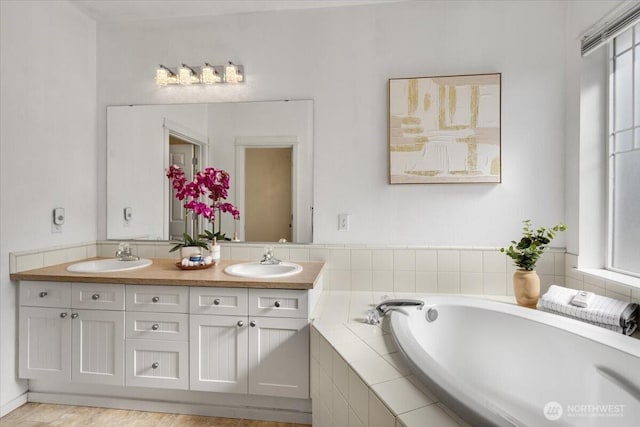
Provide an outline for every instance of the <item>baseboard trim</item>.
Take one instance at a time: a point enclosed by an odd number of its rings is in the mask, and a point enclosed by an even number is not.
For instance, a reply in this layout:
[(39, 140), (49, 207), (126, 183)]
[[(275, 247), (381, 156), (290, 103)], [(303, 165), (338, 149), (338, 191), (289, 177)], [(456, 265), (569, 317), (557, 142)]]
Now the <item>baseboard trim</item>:
[(312, 420), (311, 413), (287, 410), (244, 407), (220, 406), (209, 404), (195, 404), (179, 403), (167, 401), (123, 398), (74, 394), (69, 394), (33, 392), (29, 392), (26, 400), (30, 402), (100, 407), (104, 408), (134, 410), (153, 412), (171, 413), (232, 418), (240, 418), (278, 422), (305, 424), (311, 424)]
[(1, 406), (0, 407), (0, 418), (8, 414), (19, 407), (27, 403), (28, 399), (28, 394), (29, 393), (25, 392), (9, 402)]

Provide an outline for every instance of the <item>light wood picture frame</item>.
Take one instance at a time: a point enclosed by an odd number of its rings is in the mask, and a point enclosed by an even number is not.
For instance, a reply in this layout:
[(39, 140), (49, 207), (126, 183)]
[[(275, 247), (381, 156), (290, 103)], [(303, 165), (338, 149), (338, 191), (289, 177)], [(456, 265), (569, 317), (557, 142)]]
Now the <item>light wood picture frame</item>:
[(501, 183), (501, 73), (388, 79), (388, 124), (389, 184), (486, 183)]

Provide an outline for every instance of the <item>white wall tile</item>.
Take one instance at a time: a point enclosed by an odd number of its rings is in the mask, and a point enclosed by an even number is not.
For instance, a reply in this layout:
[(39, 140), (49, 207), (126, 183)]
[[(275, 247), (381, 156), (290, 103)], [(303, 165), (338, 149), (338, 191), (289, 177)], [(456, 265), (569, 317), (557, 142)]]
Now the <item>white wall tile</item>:
[(351, 270), (351, 261), (350, 254), (351, 256), (351, 251), (347, 249), (330, 249), (330, 255), (329, 268), (336, 270)]
[(392, 273), (394, 273), (394, 292), (416, 292), (415, 277), (415, 271), (396, 270)]
[(395, 417), (389, 411), (382, 403), (373, 392), (369, 392), (369, 427), (395, 427)]
[(44, 252), (43, 257), (44, 266), (50, 266), (67, 262), (67, 251), (64, 249), (60, 249), (56, 250), (48, 251)]
[[(290, 252), (289, 248), (285, 247), (277, 246), (273, 246), (273, 255), (274, 257), (283, 261), (289, 261), (290, 259)], [(256, 258), (250, 258), (253, 260), (258, 260), (262, 259), (262, 255)], [(264, 250), (263, 253), (264, 255)]]
[(367, 384), (371, 385), (390, 380), (402, 377), (400, 373), (382, 357), (377, 354), (373, 357), (372, 357), (356, 361), (351, 364), (351, 369), (359, 375)]
[(318, 356), (319, 354), (318, 360), (320, 368), (331, 377), (332, 373), (333, 353), (334, 351), (331, 345), (323, 336), (319, 336), (319, 341)]
[(438, 272), (460, 272), (460, 251), (456, 250), (437, 250), (438, 262), (437, 261), (438, 268)]
[(349, 407), (347, 401), (344, 396), (343, 396), (334, 385), (333, 401), (332, 408), (333, 413), (332, 414), (333, 426), (348, 426), (349, 420)]
[(366, 423), (368, 426), (369, 404), (369, 389), (356, 373), (350, 368), (349, 371), (349, 390), (348, 403), (349, 405), (360, 420), (367, 420)]
[(331, 382), (331, 378), (322, 368), (318, 370), (319, 383), (318, 394), (321, 407), (322, 406), (326, 406), (330, 415), (332, 410), (333, 398), (333, 383)]
[(319, 363), (315, 357), (310, 357), (310, 394), (312, 399), (319, 399), (319, 369), (320, 371)]
[(483, 251), (483, 273), (503, 273), (507, 271), (507, 260), (512, 260), (502, 253), (497, 250), (492, 250), (490, 251)]
[(565, 274), (565, 253), (554, 253), (554, 275), (559, 276), (564, 276)]
[(290, 251), (290, 261), (295, 262), (309, 262), (310, 260), (310, 250), (307, 248), (291, 248)]
[(631, 288), (608, 280), (606, 281), (605, 282), (605, 288), (607, 291), (614, 292), (618, 294), (623, 295), (627, 297), (631, 297)]
[(309, 261), (312, 262), (322, 262), (329, 263), (329, 249), (323, 248), (315, 248), (313, 247), (309, 249)]
[(251, 260), (250, 248), (242, 246), (231, 246), (230, 259), (235, 260)]
[(438, 293), (460, 294), (460, 276), (458, 272), (438, 272)]
[(384, 292), (392, 292), (394, 285), (394, 274), (393, 270), (373, 270), (372, 275), (372, 287), (373, 291)]
[(351, 290), (351, 270), (329, 270), (325, 272), (329, 278), (329, 284), (325, 283), (325, 289), (336, 290)]
[(372, 250), (372, 266), (373, 270), (393, 270), (394, 266), (394, 261), (393, 250), (381, 249)]
[(584, 285), (582, 281), (581, 280), (577, 280), (570, 277), (565, 277), (565, 286), (569, 288), (578, 290), (582, 290), (584, 289)]
[(349, 407), (349, 422), (348, 427), (366, 427), (368, 423), (368, 419), (366, 424), (359, 418), (351, 407)]
[(18, 255), (16, 258), (16, 271), (21, 272), (44, 267), (44, 257), (43, 253), (34, 253), (36, 254)]
[(83, 260), (84, 259), (95, 256), (95, 255), (89, 255), (89, 248), (93, 247), (93, 253), (95, 254), (95, 245), (84, 245), (80, 246), (74, 247), (66, 249), (67, 254), (66, 257), (67, 262)]
[(415, 261), (415, 250), (403, 250), (397, 249), (393, 251), (394, 261), (394, 270), (403, 270), (414, 271), (416, 266)]
[(425, 395), (415, 386), (411, 382), (405, 378), (399, 378), (394, 380), (374, 385), (371, 388), (380, 399), (391, 411), (394, 415), (398, 415), (407, 412), (429, 405), (434, 401)]
[(438, 258), (436, 250), (427, 250), (420, 249), (415, 251), (416, 271), (427, 272), (438, 272)]
[(506, 277), (508, 277), (506, 273), (484, 273), (483, 293), (486, 295), (507, 295), (507, 281), (510, 285), (512, 281)]
[(400, 415), (399, 418), (405, 427), (422, 427), (427, 426), (450, 427), (459, 427), (459, 424), (452, 419), (448, 414), (436, 405), (434, 404)]
[(372, 274), (371, 270), (351, 270), (351, 290), (356, 291), (372, 291)]
[(630, 295), (620, 294), (611, 290), (606, 289), (608, 290), (605, 291), (605, 296), (621, 301), (627, 302), (631, 302), (631, 298)]
[(483, 277), (482, 273), (476, 273), (460, 272), (460, 294), (468, 294), (481, 295), (483, 292)]
[(363, 249), (356, 249), (351, 251), (351, 268), (354, 270), (372, 270), (372, 254), (371, 250)]
[(553, 253), (545, 252), (540, 258), (536, 264), (535, 271), (540, 275), (545, 274), (549, 275), (553, 275), (555, 271), (555, 258)]
[(416, 284), (416, 292), (421, 293), (437, 293), (438, 291), (437, 284), (438, 286), (438, 273), (434, 271), (435, 272), (429, 272), (417, 271), (415, 280)]
[(336, 352), (333, 352), (332, 370), (333, 369), (332, 375), (332, 379), (338, 391), (347, 399), (349, 395), (349, 368), (347, 364), (343, 358)]
[(483, 269), (482, 251), (460, 251), (460, 271), (468, 273), (482, 273)]
[[(93, 244), (92, 245), (88, 245), (86, 249), (87, 251), (87, 258), (92, 258), (97, 256), (97, 245)], [(73, 258), (71, 259), (76, 260), (80, 259), (82, 258)]]

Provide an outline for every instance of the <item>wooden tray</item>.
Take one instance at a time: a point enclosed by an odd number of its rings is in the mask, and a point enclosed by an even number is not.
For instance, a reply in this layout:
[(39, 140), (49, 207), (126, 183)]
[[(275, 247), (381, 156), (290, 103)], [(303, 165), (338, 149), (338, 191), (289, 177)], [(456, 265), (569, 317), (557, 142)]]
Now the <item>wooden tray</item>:
[(217, 264), (214, 261), (210, 264), (206, 265), (192, 266), (193, 267), (187, 266), (183, 266), (180, 261), (175, 264), (179, 269), (184, 270), (197, 270), (206, 269), (212, 267)]

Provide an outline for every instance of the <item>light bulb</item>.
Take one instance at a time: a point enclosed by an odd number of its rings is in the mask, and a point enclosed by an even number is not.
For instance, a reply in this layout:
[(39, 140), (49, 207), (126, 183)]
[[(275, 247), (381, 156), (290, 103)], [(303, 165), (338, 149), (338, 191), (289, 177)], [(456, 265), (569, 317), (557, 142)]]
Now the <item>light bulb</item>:
[(192, 79), (193, 73), (191, 69), (184, 64), (181, 64), (183, 65), (179, 68), (178, 75), (178, 82), (182, 85), (189, 85), (192, 83)]
[(213, 84), (221, 82), (221, 78), (217, 71), (214, 67), (207, 63), (205, 65), (202, 69), (201, 75), (201, 79), (202, 83), (207, 84)]
[(231, 62), (229, 62), (225, 67), (225, 81), (228, 83), (236, 83), (241, 80), (238, 80), (238, 71), (236, 66)]
[(162, 86), (168, 86), (169, 74), (167, 70), (163, 68), (158, 68), (156, 71), (155, 81), (157, 85)]

